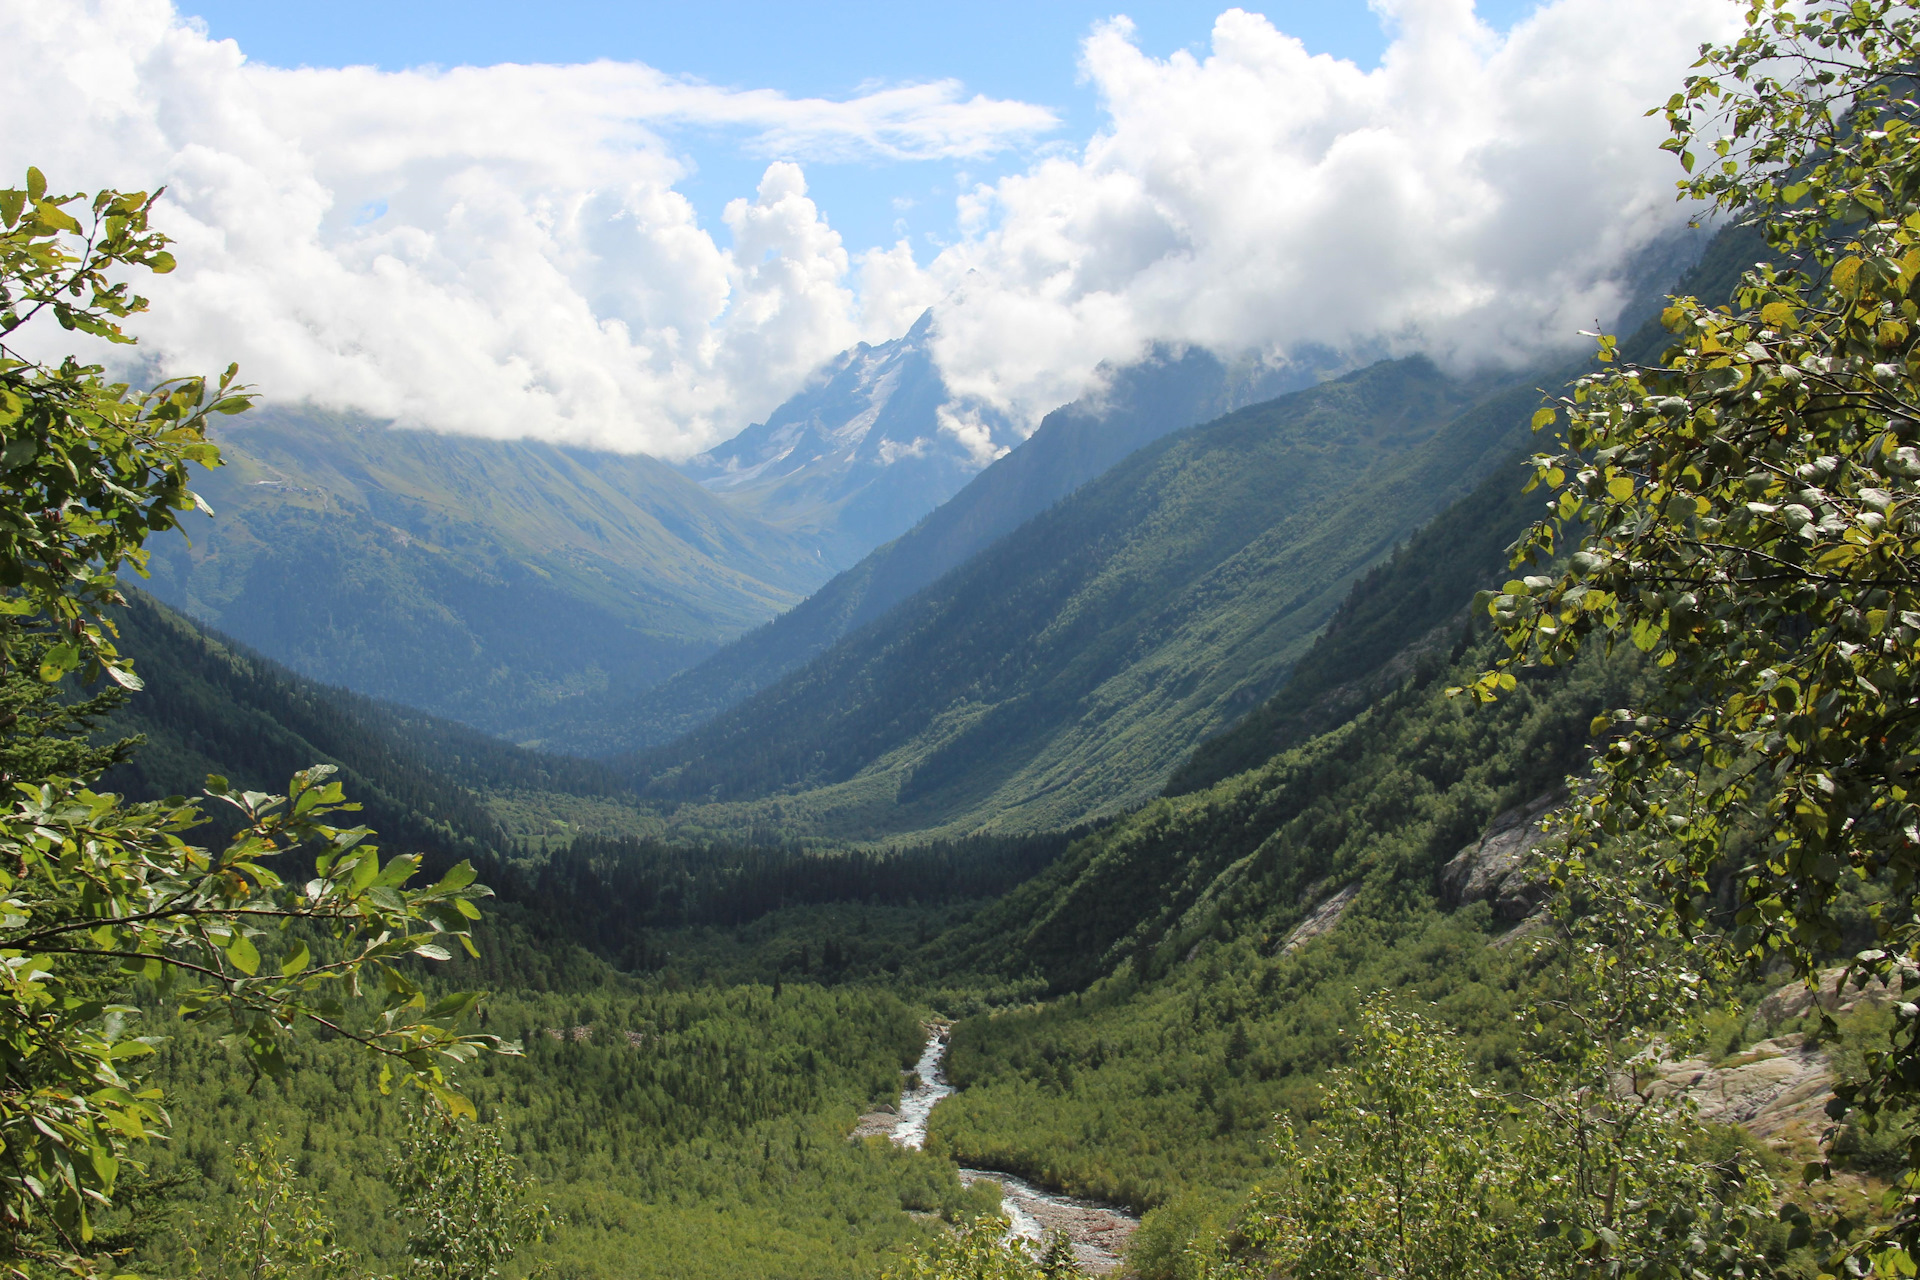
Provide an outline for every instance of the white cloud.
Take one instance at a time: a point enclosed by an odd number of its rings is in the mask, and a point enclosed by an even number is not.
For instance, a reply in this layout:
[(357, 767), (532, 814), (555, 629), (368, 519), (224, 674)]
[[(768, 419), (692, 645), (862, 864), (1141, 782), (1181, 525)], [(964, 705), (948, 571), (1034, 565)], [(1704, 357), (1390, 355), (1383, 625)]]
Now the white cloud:
[(965, 198), (960, 217), (966, 237), (932, 261), (922, 291), (954, 295), (939, 312), (937, 354), (956, 389), (1006, 407), (1028, 422), (1076, 393), (1100, 360), (1127, 361), (1154, 339), (1266, 352), (1319, 343), (1342, 349), (1425, 351), (1456, 365), (1519, 360), (1577, 342), (1577, 329), (1613, 319), (1624, 300), (1623, 273), (1635, 253), (1684, 224), (1691, 210), (1674, 203), (1675, 163), (1657, 148), (1663, 127), (1642, 115), (1675, 87), (1703, 40), (1728, 35), (1739, 15), (1729, 0), (1556, 0), (1503, 39), (1476, 21), (1470, 0), (1375, 0), (1397, 32), (1380, 68), (1370, 71), (1310, 52), (1259, 15), (1231, 9), (1216, 20), (1209, 57), (1148, 58), (1132, 42), (1130, 24), (1119, 18), (1097, 30), (1083, 48), (1083, 70), (1100, 94), (1110, 121), (1077, 158), (1055, 158)]
[[(544, 436), (675, 455), (693, 452), (767, 414), (818, 362), (856, 340), (892, 337), (936, 304), (938, 357), (955, 391), (1029, 422), (1081, 390), (1100, 361), (1125, 361), (1155, 339), (1278, 354), (1305, 344), (1430, 353), (1457, 364), (1527, 358), (1617, 311), (1631, 257), (1684, 221), (1657, 123), (1641, 116), (1678, 82), (1700, 41), (1729, 33), (1739, 14), (1731, 0), (1555, 0), (1504, 38), (1476, 23), (1470, 0), (1374, 0), (1397, 34), (1374, 71), (1310, 53), (1259, 15), (1231, 9), (1218, 19), (1207, 56), (1146, 57), (1118, 18), (1092, 33), (1081, 55), (1108, 122), (1078, 153), (1051, 146), (1024, 171), (961, 197), (950, 244), (923, 265), (905, 243), (852, 257), (809, 196), (798, 160), (973, 159), (1030, 142), (1054, 123), (1042, 108), (970, 96), (952, 82), (877, 89), (840, 102), (716, 88), (624, 63), (389, 72), (266, 68), (179, 20), (165, 0), (0, 1), (0, 34), (11, 54), (0, 176), (39, 162), (60, 187), (168, 184), (163, 224), (179, 241), (180, 272), (154, 284), (144, 348), (169, 369), (209, 369), (239, 358), (245, 376), (281, 402), (306, 398), (440, 429)], [(727, 205), (723, 248), (677, 190), (688, 164), (663, 131), (680, 124), (723, 127), (772, 160), (756, 193)], [(942, 426), (989, 455), (968, 417)]]
[(0, 1), (0, 35), (11, 55), (0, 173), (39, 163), (60, 188), (168, 186), (159, 222), (177, 240), (181, 271), (146, 285), (156, 310), (137, 324), (148, 354), (169, 370), (203, 370), (238, 358), (246, 378), (275, 400), (313, 399), (415, 424), (493, 435), (532, 434), (677, 455), (707, 446), (775, 407), (817, 363), (862, 337), (892, 337), (893, 312), (873, 332), (862, 326), (843, 244), (810, 199), (797, 165), (773, 162), (754, 197), (727, 206), (731, 246), (720, 248), (675, 188), (687, 166), (658, 130), (682, 122), (747, 132), (751, 150), (810, 159), (966, 158), (986, 155), (1052, 126), (1052, 115), (1028, 104), (963, 97), (955, 83), (883, 88), (840, 102), (724, 90), (626, 63), (388, 72), (367, 68), (285, 70), (248, 63), (233, 42), (216, 42), (178, 19), (165, 0), (99, 0), (51, 6)]

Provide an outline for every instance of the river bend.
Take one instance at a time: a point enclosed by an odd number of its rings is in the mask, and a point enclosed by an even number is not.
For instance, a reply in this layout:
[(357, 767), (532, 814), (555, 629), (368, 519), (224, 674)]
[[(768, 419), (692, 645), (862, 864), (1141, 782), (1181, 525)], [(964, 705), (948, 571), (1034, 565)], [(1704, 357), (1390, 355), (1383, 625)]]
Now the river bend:
[[(1112, 1207), (1043, 1190), (1024, 1179), (1003, 1172), (962, 1167), (959, 1175), (964, 1185), (984, 1180), (998, 1183), (1002, 1191), (1002, 1208), (1011, 1221), (1010, 1236), (1041, 1244), (1054, 1231), (1063, 1231), (1072, 1243), (1079, 1263), (1090, 1271), (1103, 1274), (1118, 1269), (1124, 1246), (1139, 1222), (1133, 1216)], [(918, 1084), (901, 1095), (897, 1118), (888, 1131), (893, 1143), (915, 1149), (924, 1148), (931, 1114), (936, 1105), (955, 1091), (944, 1073), (945, 1028), (934, 1027), (916, 1066)]]

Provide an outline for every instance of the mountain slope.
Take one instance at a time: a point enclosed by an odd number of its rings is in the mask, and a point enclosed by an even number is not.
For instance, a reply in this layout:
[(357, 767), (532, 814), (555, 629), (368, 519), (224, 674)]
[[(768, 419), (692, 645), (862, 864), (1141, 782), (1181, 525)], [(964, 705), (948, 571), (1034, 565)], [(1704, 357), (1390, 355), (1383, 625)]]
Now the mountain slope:
[(569, 697), (595, 697), (656, 683), (793, 603), (828, 575), (818, 554), (803, 542), (731, 509), (652, 458), (366, 427), (336, 415), (268, 410), (245, 416), (217, 436), (228, 464), (205, 475), (199, 487), (218, 517), (190, 517), (181, 536), (155, 539), (149, 587), (152, 593), (306, 675), (514, 736), (523, 736), (537, 711)]
[[(1277, 753), (1346, 720), (1411, 670), (1415, 662), (1452, 641), (1475, 591), (1493, 587), (1511, 576), (1507, 550), (1542, 512), (1538, 498), (1523, 492), (1524, 450), (1467, 496), (1446, 510), (1355, 587), (1326, 628), (1271, 699), (1214, 739), (1202, 743), (1167, 783), (1167, 795), (1196, 791), (1241, 771), (1256, 768)], [(1681, 297), (1730, 298), (1742, 269), (1769, 251), (1753, 228), (1731, 227), (1715, 235), (1668, 290)], [(1618, 347), (1620, 359), (1641, 363), (1654, 363), (1672, 339), (1657, 318), (1667, 299), (1661, 296), (1642, 299), (1622, 317), (1633, 327)], [(1579, 370), (1570, 368), (1544, 385), (1569, 381)]]
[[(961, 971), (1042, 976), (1064, 998), (968, 1019), (953, 1029), (948, 1074), (962, 1089), (935, 1112), (930, 1141), (963, 1163), (1010, 1170), (1068, 1191), (1151, 1209), (1191, 1192), (1239, 1191), (1272, 1165), (1272, 1117), (1311, 1118), (1318, 1074), (1339, 1061), (1359, 1002), (1380, 990), (1398, 992), (1446, 1025), (1484, 1070), (1499, 1072), (1516, 1035), (1514, 988), (1525, 980), (1527, 948), (1488, 945), (1513, 925), (1479, 903), (1448, 911), (1436, 884), (1439, 870), (1497, 816), (1549, 793), (1582, 758), (1590, 715), (1622, 698), (1634, 677), (1637, 655), (1561, 669), (1484, 709), (1443, 693), (1491, 655), (1487, 644), (1430, 664), (1351, 722), (1203, 792), (1156, 802), (1077, 842), (1053, 865), (934, 944)], [(1140, 1264), (1140, 1273), (1168, 1277), (1182, 1272)]]
[(1252, 362), (1229, 364), (1203, 350), (1158, 351), (1136, 364), (1107, 374), (1100, 392), (1048, 415), (1032, 437), (1001, 457), (908, 532), (875, 550), (793, 609), (735, 641), (693, 668), (624, 702), (578, 703), (558, 708), (543, 736), (552, 744), (599, 755), (667, 743), (778, 680), (853, 630), (871, 621), (1156, 438), (1311, 383), (1316, 375), (1311, 367), (1271, 367)]
[(682, 740), (632, 760), (643, 794), (684, 805), (683, 825), (777, 819), (830, 835), (912, 830), (1035, 829), (1109, 812), (1151, 794), (1193, 746), (1271, 693), (1346, 592), (1347, 583), (1516, 448), (1540, 393), (1529, 384), (1464, 384), (1416, 358), (1383, 364), (1160, 440), (776, 685)]
[(116, 615), (122, 651), (132, 657), (146, 685), (115, 712), (107, 729), (114, 735), (137, 733), (147, 739), (130, 762), (107, 773), (102, 786), (142, 800), (199, 793), (208, 774), (228, 776), (237, 787), (282, 792), (292, 772), (318, 764), (334, 764), (352, 799), (365, 807), (361, 820), (376, 829), (387, 846), (427, 851), (443, 861), (503, 855), (510, 841), (475, 790), (423, 762), (404, 735), (379, 722), (377, 709), (341, 691), (326, 689), (207, 632), (142, 592), (128, 591), (129, 604)]

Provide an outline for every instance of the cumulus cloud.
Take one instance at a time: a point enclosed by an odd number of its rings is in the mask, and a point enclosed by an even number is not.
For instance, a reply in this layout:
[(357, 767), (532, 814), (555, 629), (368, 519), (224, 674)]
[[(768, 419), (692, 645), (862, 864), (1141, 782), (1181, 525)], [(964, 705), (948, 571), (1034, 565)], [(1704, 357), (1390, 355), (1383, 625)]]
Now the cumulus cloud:
[[(1616, 317), (1635, 255), (1683, 226), (1692, 210), (1674, 203), (1674, 162), (1657, 148), (1663, 128), (1642, 114), (1672, 91), (1703, 40), (1726, 37), (1739, 17), (1728, 0), (1555, 0), (1503, 38), (1477, 21), (1470, 0), (1374, 0), (1396, 33), (1380, 67), (1369, 70), (1310, 51), (1257, 14), (1230, 9), (1215, 22), (1209, 55), (1153, 59), (1137, 49), (1125, 18), (1102, 25), (1084, 45), (1082, 70), (1100, 94), (1109, 122), (1077, 158), (1055, 158), (964, 198), (964, 238), (931, 262), (919, 291), (951, 296), (939, 313), (937, 354), (955, 388), (1032, 419), (1077, 392), (1099, 360), (1126, 362), (1154, 340), (1281, 354), (1310, 345), (1343, 350), (1426, 352), (1454, 366), (1522, 361), (1578, 341), (1577, 329)], [(893, 273), (887, 287), (903, 294), (917, 285)]]
[[(231, 358), (274, 400), (311, 400), (439, 429), (554, 438), (677, 456), (703, 448), (769, 412), (822, 360), (855, 341), (893, 337), (934, 304), (937, 358), (957, 394), (1027, 423), (1084, 389), (1096, 368), (1163, 340), (1280, 357), (1303, 348), (1430, 353), (1456, 366), (1530, 359), (1619, 310), (1633, 258), (1686, 221), (1648, 105), (1664, 100), (1703, 40), (1727, 35), (1738, 17), (1730, 0), (1553, 0), (1504, 37), (1478, 23), (1470, 0), (1373, 0), (1394, 38), (1377, 69), (1313, 54), (1262, 16), (1234, 8), (1218, 17), (1205, 55), (1146, 56), (1123, 17), (1097, 27), (1080, 52), (1106, 118), (1095, 137), (960, 198), (950, 244), (923, 263), (905, 242), (852, 255), (808, 193), (801, 161), (973, 159), (1031, 143), (1056, 123), (1044, 108), (968, 95), (955, 82), (878, 88), (841, 102), (723, 89), (626, 63), (404, 71), (269, 68), (181, 21), (166, 0), (0, 1), (0, 35), (12, 54), (0, 171), (41, 163), (60, 187), (167, 184), (163, 226), (180, 241), (181, 271), (155, 284), (144, 347), (165, 369), (209, 369)], [(723, 228), (703, 228), (677, 186), (689, 173), (671, 127), (722, 127), (771, 161), (757, 189), (726, 206)], [(955, 410), (941, 427), (988, 458), (977, 416)]]
[(1027, 104), (964, 96), (956, 83), (881, 88), (842, 102), (718, 88), (626, 63), (384, 72), (369, 68), (287, 70), (248, 63), (241, 50), (183, 23), (165, 0), (93, 0), (53, 6), (0, 2), (0, 36), (12, 54), (0, 167), (16, 175), (37, 162), (61, 188), (167, 186), (159, 222), (179, 243), (180, 272), (147, 285), (156, 311), (138, 325), (147, 353), (168, 370), (202, 370), (239, 358), (245, 376), (276, 401), (311, 399), (413, 424), (490, 435), (530, 434), (673, 455), (707, 446), (775, 407), (819, 362), (864, 336), (891, 337), (892, 311), (870, 333), (850, 285), (848, 255), (789, 159), (771, 163), (757, 192), (727, 206), (724, 249), (674, 188), (688, 167), (660, 130), (689, 123), (744, 132), (749, 150), (805, 159), (977, 158), (1052, 127), (1052, 114)]

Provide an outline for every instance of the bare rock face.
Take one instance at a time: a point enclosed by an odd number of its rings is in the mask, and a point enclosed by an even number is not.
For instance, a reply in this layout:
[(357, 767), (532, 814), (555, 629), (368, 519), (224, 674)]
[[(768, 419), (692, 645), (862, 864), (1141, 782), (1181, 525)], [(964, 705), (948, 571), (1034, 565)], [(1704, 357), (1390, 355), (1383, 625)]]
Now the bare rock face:
[[(1700, 1057), (1650, 1063), (1653, 1078), (1640, 1077), (1640, 1089), (1654, 1097), (1683, 1094), (1693, 1100), (1701, 1117), (1712, 1122), (1741, 1125), (1761, 1139), (1823, 1141), (1834, 1125), (1825, 1109), (1833, 1097), (1835, 1074), (1831, 1053), (1797, 1032), (1765, 1039), (1715, 1065)], [(1798, 981), (1782, 985), (1759, 1002), (1754, 1012), (1770, 1026), (1806, 1015), (1817, 1006), (1833, 1014), (1897, 1002), (1903, 996), (1875, 979), (1864, 986), (1843, 982), (1843, 966), (1820, 971), (1813, 985)], [(1909, 984), (1920, 975), (1900, 975)]]
[(1438, 876), (1441, 901), (1452, 910), (1483, 900), (1492, 902), (1495, 917), (1514, 924), (1533, 914), (1547, 898), (1548, 886), (1534, 869), (1526, 865), (1528, 854), (1546, 839), (1540, 823), (1549, 812), (1565, 800), (1565, 791), (1555, 791), (1497, 816), (1482, 836), (1447, 863)]
[(1275, 951), (1276, 956), (1289, 954), (1313, 939), (1331, 930), (1339, 921), (1358, 893), (1360, 887), (1357, 883), (1348, 886), (1318, 903), (1309, 915), (1292, 930)]
[(1825, 1050), (1809, 1044), (1797, 1033), (1759, 1042), (1716, 1066), (1698, 1057), (1656, 1064), (1654, 1079), (1642, 1086), (1653, 1098), (1683, 1093), (1694, 1101), (1701, 1119), (1722, 1124), (1739, 1124), (1762, 1139), (1809, 1138), (1818, 1141), (1831, 1124), (1825, 1112), (1834, 1081), (1832, 1062)]
[[(1879, 979), (1869, 979), (1864, 986), (1854, 982), (1842, 983), (1845, 967), (1837, 966), (1822, 971), (1816, 976), (1817, 988), (1801, 981), (1789, 983), (1768, 994), (1757, 1006), (1756, 1012), (1770, 1027), (1807, 1014), (1817, 1005), (1828, 1013), (1848, 1013), (1862, 1006), (1876, 1007), (1900, 1001), (1902, 994), (1891, 990)], [(1910, 988), (1920, 980), (1920, 973), (1902, 970), (1902, 984)]]

